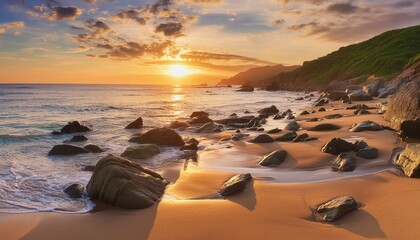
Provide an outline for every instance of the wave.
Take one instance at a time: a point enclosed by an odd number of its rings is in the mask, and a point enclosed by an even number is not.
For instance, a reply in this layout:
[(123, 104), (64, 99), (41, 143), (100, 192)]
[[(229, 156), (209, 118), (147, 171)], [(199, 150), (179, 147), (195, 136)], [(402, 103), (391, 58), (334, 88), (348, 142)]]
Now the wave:
[(24, 142), (42, 139), (43, 138), (50, 135), (51, 134), (37, 134), (19, 135), (12, 135), (7, 134), (3, 135), (0, 135), (0, 143), (9, 143)]

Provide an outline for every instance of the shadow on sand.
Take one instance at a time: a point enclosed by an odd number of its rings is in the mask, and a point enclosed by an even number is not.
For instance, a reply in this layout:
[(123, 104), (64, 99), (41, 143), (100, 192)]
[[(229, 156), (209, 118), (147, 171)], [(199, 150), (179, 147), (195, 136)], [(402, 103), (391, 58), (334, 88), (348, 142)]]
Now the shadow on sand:
[(381, 229), (377, 220), (370, 214), (362, 209), (354, 211), (345, 216), (334, 224), (337, 228), (341, 228), (365, 238), (380, 238), (385, 239), (386, 237), (385, 233)]
[(255, 208), (257, 204), (257, 200), (256, 195), (254, 188), (254, 180), (252, 180), (244, 190), (243, 192), (227, 197), (226, 200), (236, 203), (251, 211), (253, 211)]

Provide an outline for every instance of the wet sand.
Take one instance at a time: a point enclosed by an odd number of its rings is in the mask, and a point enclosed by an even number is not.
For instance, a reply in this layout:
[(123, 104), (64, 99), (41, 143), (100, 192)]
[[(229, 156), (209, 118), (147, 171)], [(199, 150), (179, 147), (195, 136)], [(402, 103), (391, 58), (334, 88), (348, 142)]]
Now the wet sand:
[[(353, 116), (353, 110), (337, 110), (351, 105), (335, 103), (327, 107), (327, 111), (297, 117), (303, 129), (322, 123), (333, 123), (343, 127), (339, 130), (320, 132), (301, 130), (298, 134), (306, 132), (320, 140), (299, 143), (283, 142), (256, 144), (247, 142), (252, 136), (237, 142), (219, 142), (200, 152), (198, 162), (189, 161), (182, 163), (164, 166), (160, 171), (165, 177), (173, 182), (166, 190), (166, 194), (161, 201), (150, 208), (142, 210), (126, 210), (99, 203), (93, 212), (85, 214), (33, 213), (29, 214), (0, 214), (0, 227), (1, 239), (204, 239), (218, 239), (420, 239), (420, 230), (415, 223), (418, 218), (420, 191), (419, 180), (404, 177), (391, 163), (394, 150), (400, 149), (402, 145), (395, 132), (388, 130), (373, 132), (368, 131), (355, 133), (349, 131), (352, 124), (367, 120), (371, 120), (383, 125), (389, 125), (380, 115), (375, 113), (380, 109), (368, 110), (374, 113), (369, 115)], [(335, 136), (351, 141), (361, 139), (379, 150), (379, 158), (371, 160), (362, 159), (352, 155), (358, 161), (355, 172), (345, 173), (332, 172), (330, 162), (336, 156), (320, 152), (321, 147)], [(341, 195), (353, 196), (359, 203), (361, 208), (346, 215), (333, 224), (325, 224), (314, 222), (310, 211), (320, 203)], [(254, 177), (253, 182), (241, 193), (225, 199), (218, 196), (217, 192), (224, 181), (231, 175), (249, 171)], [(286, 159), (279, 167), (269, 168), (256, 165), (263, 155), (278, 149), (284, 149), (289, 153)], [(334, 113), (344, 114), (343, 118), (309, 122), (304, 120), (314, 117), (321, 117)], [(283, 128), (285, 121), (270, 120), (265, 127), (267, 131), (274, 127)], [(234, 132), (220, 133), (216, 138), (221, 139)], [(365, 104), (376, 105), (375, 100)]]

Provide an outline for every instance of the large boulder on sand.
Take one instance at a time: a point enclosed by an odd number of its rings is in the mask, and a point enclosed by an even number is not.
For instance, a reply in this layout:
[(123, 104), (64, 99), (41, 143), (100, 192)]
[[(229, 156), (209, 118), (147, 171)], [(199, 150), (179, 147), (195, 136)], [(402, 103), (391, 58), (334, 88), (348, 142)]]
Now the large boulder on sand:
[(272, 106), (265, 108), (262, 109), (257, 112), (264, 115), (272, 116), (270, 115), (275, 115), (280, 112), (279, 111), (275, 105), (272, 105)]
[(158, 154), (161, 152), (159, 147), (157, 145), (153, 144), (141, 144), (141, 145), (134, 147), (129, 147), (120, 155), (123, 157), (134, 159), (146, 159)]
[(142, 167), (138, 164), (116, 156), (108, 155), (100, 160), (97, 164), (90, 180), (87, 186), (87, 190), (91, 199), (102, 201), (119, 207), (134, 209), (139, 209), (146, 208), (151, 206), (160, 199), (164, 192), (165, 188), (168, 183), (162, 176), (157, 173)]
[(180, 146), (184, 145), (184, 142), (180, 135), (173, 130), (166, 128), (156, 128), (138, 136), (133, 137), (128, 141), (144, 144), (146, 143), (160, 145), (176, 146)]
[(370, 131), (380, 131), (384, 129), (382, 126), (372, 121), (368, 120), (367, 120), (360, 123), (353, 125), (350, 131), (353, 132)]
[(295, 121), (291, 121), (293, 122), (290, 122), (286, 125), (284, 129), (290, 131), (297, 131), (301, 128), (299, 124)]
[(92, 129), (91, 128), (81, 124), (81, 123), (77, 121), (72, 121), (74, 122), (70, 122), (66, 125), (59, 131), (62, 133), (68, 134), (72, 133), (85, 132), (92, 131)]
[(363, 92), (355, 92), (353, 93), (352, 93), (348, 95), (351, 101), (368, 101), (373, 100), (372, 96), (367, 93)]
[(247, 173), (246, 174), (242, 174), (236, 175), (230, 178), (226, 181), (224, 183), (220, 191), (219, 192), (220, 195), (224, 196), (228, 196), (241, 192), (252, 179), (252, 178), (251, 174)]
[(308, 129), (308, 131), (328, 131), (337, 130), (341, 128), (342, 127), (333, 124), (327, 123), (323, 123), (325, 124), (320, 124), (315, 126)]
[(89, 151), (83, 148), (77, 146), (66, 144), (55, 145), (49, 152), (48, 155), (53, 156), (57, 156), (61, 155), (64, 156), (68, 156), (80, 154), (88, 153)]
[(359, 207), (355, 199), (351, 197), (347, 196), (341, 196), (321, 204), (313, 211), (314, 216), (316, 220), (316, 221), (323, 222), (331, 222), (335, 221), (341, 217), (345, 214), (350, 211), (355, 210)]
[(379, 78), (379, 79), (374, 80), (368, 83), (367, 85), (363, 86), (363, 92), (367, 93), (372, 96), (377, 97), (379, 94), (379, 90), (385, 86), (385, 81), (383, 78)]
[(339, 138), (333, 138), (333, 139), (323, 146), (321, 150), (322, 152), (329, 153), (334, 155), (338, 155), (343, 152), (348, 152), (353, 150), (354, 149), (354, 145), (351, 143)]
[(208, 122), (210, 123), (207, 123), (202, 126), (195, 131), (197, 133), (210, 133), (221, 132), (223, 127), (220, 125), (218, 125), (213, 122)]
[(395, 164), (401, 167), (406, 176), (411, 177), (419, 177), (420, 175), (420, 144), (416, 143), (418, 144), (412, 143), (414, 144), (408, 144), (403, 152), (400, 153), (399, 157), (395, 160)]
[(276, 150), (278, 151), (274, 151), (264, 156), (262, 160), (259, 163), (259, 165), (264, 166), (270, 166), (270, 167), (279, 165), (280, 164), (285, 160), (287, 153), (285, 150)]
[(138, 118), (127, 126), (126, 125), (125, 129), (138, 129), (143, 127), (143, 122), (142, 117), (140, 117)]
[(351, 156), (347, 153), (343, 152), (344, 153), (340, 153), (332, 162), (333, 166), (332, 165), (332, 170), (337, 171), (346, 172), (353, 171), (356, 167), (356, 163), (354, 159), (350, 157)]
[(251, 140), (250, 141), (250, 142), (255, 143), (269, 143), (274, 142), (274, 140), (270, 135), (266, 134), (262, 134), (257, 136)]

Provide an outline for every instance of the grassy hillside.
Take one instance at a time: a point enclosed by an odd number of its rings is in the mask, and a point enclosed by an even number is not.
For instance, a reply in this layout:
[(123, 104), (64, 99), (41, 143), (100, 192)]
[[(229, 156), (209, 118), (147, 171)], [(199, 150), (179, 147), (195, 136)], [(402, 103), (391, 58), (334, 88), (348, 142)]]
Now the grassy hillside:
[(278, 65), (261, 67), (253, 68), (247, 70), (227, 79), (224, 79), (219, 82), (218, 85), (242, 85), (248, 83), (254, 85), (258, 85), (264, 80), (268, 78), (272, 78), (276, 76), (281, 72), (288, 72), (292, 71), (296, 69), (301, 66), (285, 66), (280, 64)]
[(334, 80), (346, 80), (366, 75), (374, 75), (383, 77), (394, 76), (402, 72), (405, 66), (413, 62), (418, 61), (420, 50), (420, 25), (386, 32), (371, 39), (357, 44), (349, 45), (316, 60), (304, 62), (303, 66), (289, 73), (281, 73), (277, 78), (271, 79), (277, 81), (286, 88), (293, 86), (297, 83), (309, 83), (312, 85), (324, 85)]

